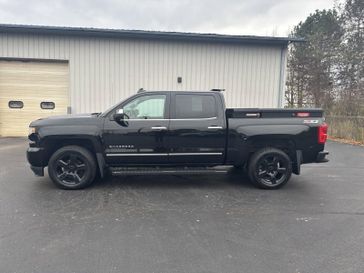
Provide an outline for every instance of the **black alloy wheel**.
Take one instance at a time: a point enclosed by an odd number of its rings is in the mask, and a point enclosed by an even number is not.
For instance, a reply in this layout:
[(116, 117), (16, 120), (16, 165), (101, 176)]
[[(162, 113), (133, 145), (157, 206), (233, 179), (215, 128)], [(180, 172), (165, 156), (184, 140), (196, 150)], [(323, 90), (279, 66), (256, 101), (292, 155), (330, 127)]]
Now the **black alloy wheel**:
[(67, 184), (74, 185), (79, 184), (85, 176), (86, 172), (86, 166), (85, 159), (77, 153), (72, 153), (72, 152), (64, 155), (59, 158), (56, 162), (56, 173), (57, 177), (63, 184)]
[(92, 183), (95, 177), (97, 164), (96, 163), (93, 155), (86, 149), (82, 147), (76, 146), (65, 146), (55, 152), (51, 157), (49, 161), (48, 167), (48, 171), (51, 178), (54, 183), (59, 187), (65, 189), (78, 189), (83, 188), (87, 186)]
[(251, 179), (254, 184), (261, 188), (268, 189), (276, 189), (282, 186), (287, 183), (291, 176), (292, 172), (292, 164), (291, 160), (287, 154), (281, 150), (274, 148), (267, 148), (260, 150), (253, 155), (250, 161), (249, 168), (249, 175)]

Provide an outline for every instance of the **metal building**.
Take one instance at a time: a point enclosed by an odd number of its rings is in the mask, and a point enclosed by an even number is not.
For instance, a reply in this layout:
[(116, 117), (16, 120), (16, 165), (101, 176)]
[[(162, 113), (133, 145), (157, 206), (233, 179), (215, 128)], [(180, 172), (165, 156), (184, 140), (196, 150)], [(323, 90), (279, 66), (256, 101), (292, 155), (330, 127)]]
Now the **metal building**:
[(237, 36), (227, 35), (103, 29), (13, 25), (0, 25), (0, 135), (7, 136), (26, 135), (28, 125), (31, 120), (41, 117), (58, 114), (90, 112), (99, 112), (143, 88), (147, 90), (209, 90), (213, 88), (222, 88), (226, 90), (225, 94), (227, 106), (252, 107), (282, 107), (287, 45), (294, 40), (283, 37)]

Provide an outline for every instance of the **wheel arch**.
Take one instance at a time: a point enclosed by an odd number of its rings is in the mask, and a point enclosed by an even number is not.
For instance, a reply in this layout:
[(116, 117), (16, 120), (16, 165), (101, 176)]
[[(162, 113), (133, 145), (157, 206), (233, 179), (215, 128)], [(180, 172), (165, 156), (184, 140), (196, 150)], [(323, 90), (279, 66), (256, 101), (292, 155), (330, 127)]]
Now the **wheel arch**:
[(291, 135), (268, 135), (270, 136), (264, 135), (266, 136), (256, 136), (249, 139), (249, 143), (250, 151), (249, 149), (248, 161), (253, 154), (259, 150), (266, 148), (275, 148), (281, 150), (287, 154), (290, 158), (292, 162), (293, 173), (299, 175), (300, 173), (300, 166), (302, 162), (302, 151), (297, 149), (296, 143)]
[(102, 178), (104, 175), (105, 161), (103, 155), (101, 141), (97, 137), (89, 136), (49, 136), (42, 139), (41, 145), (45, 150), (44, 161), (45, 165), (48, 165), (49, 160), (52, 155), (58, 150), (63, 147), (73, 145), (82, 147), (86, 149), (91, 152), (94, 156), (99, 169), (99, 171)]
[(249, 138), (249, 143), (248, 143), (250, 148), (249, 153), (253, 153), (263, 148), (271, 147), (274, 148), (279, 149), (283, 151), (289, 155), (290, 157), (294, 157), (295, 155), (294, 154), (296, 150), (296, 146), (295, 142), (291, 136), (289, 135), (267, 135), (259, 136), (260, 135)]

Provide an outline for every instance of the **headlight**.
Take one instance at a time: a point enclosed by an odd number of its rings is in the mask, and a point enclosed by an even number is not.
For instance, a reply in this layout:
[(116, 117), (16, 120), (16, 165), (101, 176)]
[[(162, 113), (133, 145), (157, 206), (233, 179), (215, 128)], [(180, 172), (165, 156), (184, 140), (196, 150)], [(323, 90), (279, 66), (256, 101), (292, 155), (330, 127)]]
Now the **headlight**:
[(36, 128), (34, 127), (29, 127), (29, 135), (37, 133), (36, 132)]
[(38, 141), (37, 128), (35, 127), (29, 127), (29, 133), (28, 138), (30, 141), (30, 145), (32, 145)]

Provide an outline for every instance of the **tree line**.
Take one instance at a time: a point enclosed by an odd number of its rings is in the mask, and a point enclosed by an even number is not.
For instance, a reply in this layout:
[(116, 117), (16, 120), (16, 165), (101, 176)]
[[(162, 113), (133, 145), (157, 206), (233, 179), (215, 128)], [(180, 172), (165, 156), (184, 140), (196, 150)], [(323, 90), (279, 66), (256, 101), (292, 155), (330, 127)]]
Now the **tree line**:
[(285, 95), (288, 107), (323, 107), (328, 114), (355, 116), (364, 115), (364, 0), (346, 0), (346, 2), (329, 10), (317, 10), (294, 28), (290, 35), (294, 37), (300, 37), (305, 38), (305, 42), (291, 44), (289, 50), (286, 90)]

